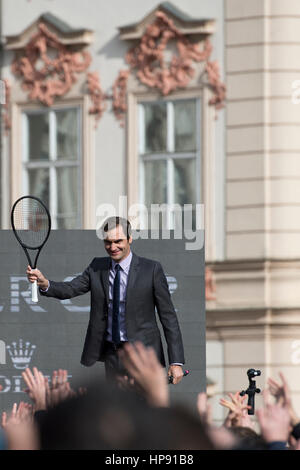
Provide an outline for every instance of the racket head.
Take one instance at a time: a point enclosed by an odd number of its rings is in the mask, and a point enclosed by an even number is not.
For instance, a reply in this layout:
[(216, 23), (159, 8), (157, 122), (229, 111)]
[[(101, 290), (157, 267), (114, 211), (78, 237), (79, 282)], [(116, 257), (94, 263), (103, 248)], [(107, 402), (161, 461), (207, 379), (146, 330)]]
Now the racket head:
[(51, 216), (45, 204), (38, 198), (34, 196), (28, 195), (29, 196), (24, 196), (15, 201), (11, 213), (11, 222), (12, 228), (17, 239), (23, 248), (35, 250), (41, 249), (48, 239), (51, 229)]

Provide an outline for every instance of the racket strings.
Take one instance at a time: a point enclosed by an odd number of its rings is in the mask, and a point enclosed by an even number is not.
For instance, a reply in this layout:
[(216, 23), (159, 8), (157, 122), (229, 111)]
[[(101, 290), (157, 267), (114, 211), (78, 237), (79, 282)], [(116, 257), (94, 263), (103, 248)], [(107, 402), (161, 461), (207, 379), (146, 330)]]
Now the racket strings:
[(34, 199), (28, 198), (19, 201), (14, 208), (13, 215), (14, 228), (22, 244), (29, 247), (38, 249), (44, 242), (47, 237), (49, 229), (49, 216), (44, 206)]

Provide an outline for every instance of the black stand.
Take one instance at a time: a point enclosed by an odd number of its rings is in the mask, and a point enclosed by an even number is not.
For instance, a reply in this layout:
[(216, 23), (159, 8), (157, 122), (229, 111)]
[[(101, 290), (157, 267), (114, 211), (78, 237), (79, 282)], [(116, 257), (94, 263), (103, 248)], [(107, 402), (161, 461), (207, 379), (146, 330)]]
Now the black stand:
[(255, 395), (256, 393), (260, 393), (260, 389), (256, 387), (256, 382), (257, 381), (253, 380), (253, 377), (261, 375), (261, 371), (253, 369), (249, 369), (247, 372), (248, 377), (249, 381), (249, 386), (247, 390), (245, 391), (240, 392), (240, 396), (244, 396), (246, 393), (248, 396), (248, 406), (252, 407), (248, 410), (248, 414), (250, 415), (254, 415), (255, 409)]

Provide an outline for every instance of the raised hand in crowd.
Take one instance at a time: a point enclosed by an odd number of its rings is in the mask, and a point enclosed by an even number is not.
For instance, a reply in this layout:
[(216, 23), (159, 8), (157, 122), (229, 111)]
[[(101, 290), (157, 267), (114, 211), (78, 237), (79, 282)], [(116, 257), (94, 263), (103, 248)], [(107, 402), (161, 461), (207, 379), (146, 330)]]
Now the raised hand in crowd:
[(150, 405), (158, 407), (165, 407), (169, 406), (169, 394), (165, 370), (158, 361), (155, 351), (152, 347), (146, 347), (140, 342), (136, 342), (132, 344), (126, 343), (124, 346), (119, 352), (119, 356), (124, 366), (130, 375), (134, 380), (134, 384), (144, 395)]
[(270, 398), (270, 394), (269, 390), (263, 390), (263, 398), (264, 406), (256, 411), (256, 415), (260, 426), (261, 434), (265, 441), (269, 443), (274, 442), (280, 442), (287, 443), (291, 429), (290, 424), (290, 417), (288, 405), (284, 402), (271, 403)]
[(200, 418), (203, 424), (210, 426), (212, 425), (212, 407), (208, 400), (207, 394), (204, 392), (200, 392), (197, 397), (197, 408), (199, 415)]
[(23, 422), (27, 422), (32, 421), (33, 416), (32, 411), (32, 405), (29, 404), (22, 401), (19, 404), (15, 403), (14, 404), (10, 413), (4, 412), (2, 414), (1, 425), (3, 429), (6, 429), (8, 426), (13, 425), (18, 425)]
[(288, 448), (291, 450), (300, 450), (300, 439), (296, 439), (293, 435), (290, 434), (288, 440)]
[(296, 425), (300, 422), (300, 419), (295, 411), (293, 407), (290, 390), (286, 379), (283, 373), (279, 371), (280, 380), (281, 378), (281, 383), (278, 382), (271, 378), (268, 379), (268, 386), (270, 393), (276, 398), (276, 403), (287, 406), (289, 411), (290, 419), (290, 423), (293, 428)]
[(223, 424), (226, 427), (248, 427), (252, 429), (254, 428), (254, 424), (251, 420), (250, 416), (248, 415), (248, 411), (251, 407), (246, 404), (245, 401), (247, 399), (247, 395), (241, 397), (238, 391), (234, 394), (230, 393), (228, 395), (231, 401), (222, 398), (218, 401), (222, 406), (229, 409), (228, 414)]
[(18, 406), (15, 402), (10, 413), (2, 412), (2, 427), (4, 430), (7, 443), (7, 450), (39, 450), (39, 444), (38, 433), (33, 420), (32, 405), (21, 401)]
[[(57, 371), (53, 371), (51, 384), (49, 384), (48, 378), (43, 375), (44, 374), (35, 367), (31, 370), (26, 368), (22, 375), (27, 387), (26, 391), (34, 404), (34, 411), (46, 410), (49, 407), (53, 407), (62, 401), (77, 394), (72, 390), (68, 381), (67, 370), (60, 369)], [(80, 394), (84, 393), (84, 389), (79, 389)]]
[(46, 385), (46, 398), (48, 407), (52, 407), (56, 405), (62, 401), (66, 399), (76, 395), (76, 392), (72, 390), (67, 376), (67, 370), (62, 369), (58, 369), (58, 371), (53, 371), (51, 384), (49, 384), (47, 380)]
[(33, 374), (30, 369), (31, 368), (26, 368), (24, 372), (22, 372), (22, 376), (28, 388), (25, 390), (28, 394), (34, 404), (34, 411), (46, 410), (47, 406), (46, 399), (46, 379), (41, 371), (40, 371), (35, 367), (33, 367)]
[(223, 426), (214, 426), (212, 418), (212, 407), (208, 400), (207, 394), (204, 392), (199, 392), (197, 399), (197, 408), (201, 422), (205, 427), (209, 437), (214, 444), (217, 449), (229, 449), (233, 448), (238, 445), (238, 440), (228, 429)]

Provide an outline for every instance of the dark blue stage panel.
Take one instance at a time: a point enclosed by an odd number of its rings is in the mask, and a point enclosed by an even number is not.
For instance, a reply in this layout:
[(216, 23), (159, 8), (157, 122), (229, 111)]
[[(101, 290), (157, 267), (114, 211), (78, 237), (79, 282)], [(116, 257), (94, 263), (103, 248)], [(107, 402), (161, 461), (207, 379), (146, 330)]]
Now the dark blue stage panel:
[[(38, 367), (50, 380), (53, 370), (67, 369), (71, 385), (75, 389), (95, 378), (103, 376), (104, 372), (103, 364), (99, 362), (88, 368), (81, 365), (80, 360), (89, 316), (90, 294), (70, 300), (59, 300), (40, 296), (37, 304), (31, 303), (31, 289), (25, 273), (27, 265), (25, 254), (16, 241), (12, 231), (0, 231), (0, 254), (1, 258), (0, 271), (0, 384), (4, 388), (0, 393), (0, 411), (9, 410), (14, 402), (30, 401), (24, 391), (26, 387), (21, 374), (26, 367)], [(173, 301), (179, 320), (183, 337), (186, 361), (185, 368), (190, 370), (190, 374), (177, 386), (170, 385), (172, 400), (183, 402), (195, 406), (197, 394), (205, 389), (205, 319), (204, 250), (186, 250), (186, 240), (163, 239), (154, 240), (148, 239), (134, 239), (131, 250), (138, 255), (160, 261), (166, 275)], [(58, 281), (71, 279), (85, 269), (94, 257), (106, 256), (103, 243), (96, 235), (95, 231), (74, 230), (70, 231), (56, 230), (51, 232), (50, 237), (39, 258), (38, 268), (50, 279)]]

